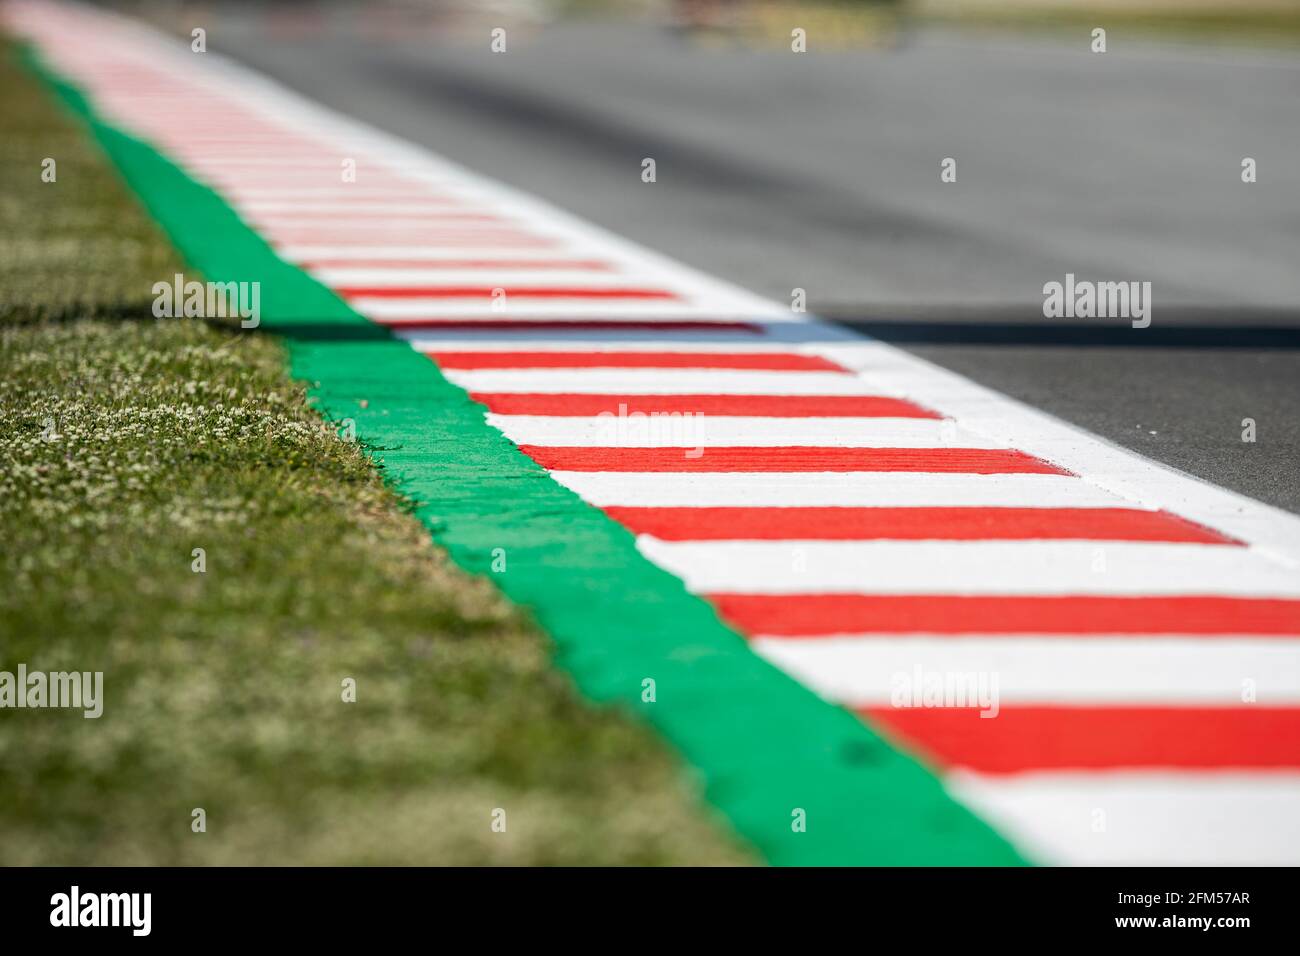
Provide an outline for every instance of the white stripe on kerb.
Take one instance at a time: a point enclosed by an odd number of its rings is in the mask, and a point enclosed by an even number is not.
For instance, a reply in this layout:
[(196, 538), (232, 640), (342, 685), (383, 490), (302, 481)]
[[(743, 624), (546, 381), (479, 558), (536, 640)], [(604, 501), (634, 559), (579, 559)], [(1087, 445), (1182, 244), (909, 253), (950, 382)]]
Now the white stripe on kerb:
[(613, 473), (552, 471), (550, 476), (596, 506), (663, 507), (805, 507), (828, 506), (878, 507), (943, 507), (950, 506), (1021, 507), (1128, 507), (1132, 503), (1071, 476), (1035, 474), (1005, 475), (853, 473), (720, 473), (698, 474), (664, 473)]
[(962, 595), (1228, 595), (1290, 598), (1300, 596), (1300, 576), (1247, 548), (1156, 542), (1046, 541), (740, 541), (668, 542), (642, 535), (637, 544), (645, 555), (678, 576), (696, 593), (797, 594), (831, 593)]
[(945, 788), (999, 829), (1032, 858), (1048, 863), (1079, 865), (1300, 865), (1300, 774), (1293, 771), (1258, 772), (1190, 771), (1186, 772), (1096, 771), (984, 775), (956, 771), (945, 778)]
[(775, 418), (760, 417), (619, 415), (614, 407), (609, 416), (583, 417), (504, 415), (488, 414), (487, 420), (519, 445), (603, 447), (624, 446), (645, 447), (677, 447), (686, 441), (696, 446), (833, 446), (842, 447), (979, 448), (994, 447), (987, 438), (954, 427), (952, 423), (929, 419), (899, 418)]
[(831, 636), (808, 639), (757, 636), (750, 644), (761, 655), (831, 701), (853, 707), (886, 707), (898, 705), (897, 692), (908, 702), (908, 690), (930, 675), (983, 679), (982, 687), (1003, 705), (1125, 705), (1250, 706), (1242, 701), (1244, 681), (1251, 681), (1259, 707), (1300, 705), (1300, 638), (1254, 638), (1234, 635), (1145, 638), (1121, 635), (1090, 635), (1084, 639), (1050, 635), (1006, 637), (991, 633), (956, 637), (884, 634)]
[(643, 352), (694, 353), (742, 353), (760, 355), (767, 353), (817, 355), (817, 350), (812, 347), (770, 341), (752, 334), (730, 330), (675, 330), (670, 336), (660, 331), (635, 329), (626, 331), (599, 329), (558, 330), (552, 327), (538, 330), (493, 330), (485, 327), (482, 331), (397, 330), (397, 334), (419, 351), (478, 352), (507, 351), (547, 352), (551, 351), (625, 354)]

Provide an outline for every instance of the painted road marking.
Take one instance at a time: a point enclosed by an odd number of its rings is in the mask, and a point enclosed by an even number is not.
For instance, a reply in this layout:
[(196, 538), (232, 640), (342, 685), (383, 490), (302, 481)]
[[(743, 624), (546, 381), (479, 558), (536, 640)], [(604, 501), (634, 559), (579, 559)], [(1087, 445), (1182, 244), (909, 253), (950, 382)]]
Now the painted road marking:
[(908, 400), (872, 394), (852, 395), (768, 395), (742, 391), (730, 394), (708, 393), (595, 393), (486, 391), (470, 388), (471, 395), (492, 413), (513, 416), (587, 417), (605, 414), (687, 414), (724, 417), (813, 418), (852, 418), (871, 417), (939, 419), (939, 415)]
[(401, 287), (419, 283), (425, 287), (448, 286), (483, 289), (485, 267), (492, 269), (491, 284), (481, 296), (490, 298), (497, 288), (510, 295), (520, 295), (519, 290), (529, 287), (556, 290), (573, 287), (577, 284), (586, 289), (611, 291), (652, 280), (649, 276), (633, 276), (607, 268), (598, 270), (580, 269), (559, 269), (554, 259), (525, 264), (520, 268), (503, 268), (500, 262), (457, 269), (453, 260), (416, 268), (334, 267), (310, 266), (310, 272), (323, 282), (339, 290), (346, 289)]
[(643, 332), (668, 333), (681, 333), (706, 331), (713, 335), (729, 334), (743, 336), (762, 334), (762, 327), (752, 322), (718, 319), (693, 320), (622, 318), (600, 319), (552, 318), (537, 317), (518, 319), (503, 319), (481, 314), (477, 317), (462, 318), (447, 316), (439, 318), (406, 320), (399, 323), (385, 322), (399, 337), (423, 331), (433, 331), (440, 335), (456, 332), (472, 331), (476, 334), (500, 334), (504, 332), (524, 332), (531, 334), (550, 331), (565, 335), (582, 333), (605, 332), (621, 335)]
[(701, 368), (797, 371), (823, 371), (846, 372), (842, 367), (828, 359), (818, 356), (784, 352), (706, 352), (630, 350), (543, 351), (474, 351), (445, 349), (425, 352), (444, 369), (530, 368)]
[(812, 638), (849, 633), (987, 633), (994, 622), (999, 634), (1195, 634), (1218, 635), (1239, 634), (1300, 636), (1300, 600), (1212, 596), (1017, 595), (992, 595), (829, 593), (805, 594), (795, 601), (780, 593), (764, 594), (712, 592), (711, 598), (724, 617), (746, 632)]
[[(1300, 803), (1300, 775), (1222, 771), (1207, 773), (1132, 770), (1097, 773), (1067, 771), (991, 777), (963, 772), (949, 773), (949, 790), (1023, 844), (1035, 847), (1046, 862), (1091, 865), (1193, 865), (1212, 861), (1222, 865), (1282, 865), (1295, 863), (1295, 809)], [(1172, 840), (1170, 834), (1196, 834), (1193, 840)]]
[(774, 417), (752, 416), (651, 417), (643, 413), (629, 418), (633, 404), (610, 405), (597, 416), (531, 415), (488, 415), (488, 421), (521, 446), (607, 446), (614, 439), (643, 448), (654, 447), (785, 446), (858, 447), (930, 449), (947, 443), (958, 448), (996, 448), (988, 437), (964, 431), (948, 422), (921, 417)]
[(541, 258), (531, 260), (526, 258), (439, 258), (432, 256), (421, 259), (414, 256), (430, 252), (421, 246), (405, 252), (410, 258), (363, 258), (359, 250), (348, 256), (338, 258), (332, 250), (318, 257), (290, 257), (325, 281), (339, 281), (359, 275), (373, 276), (381, 272), (404, 270), (423, 277), (456, 273), (480, 275), (483, 270), (491, 270), (510, 279), (523, 274), (529, 277), (554, 271), (567, 271), (571, 281), (576, 273), (588, 274), (593, 282), (600, 281), (596, 273), (609, 273), (612, 269), (611, 264), (597, 260)]
[(579, 372), (541, 368), (468, 370), (451, 368), (446, 370), (447, 377), (470, 392), (479, 393), (631, 394), (652, 395), (742, 395), (769, 398), (776, 396), (901, 395), (869, 379), (835, 372), (791, 372), (732, 369), (585, 369)]
[(940, 766), (998, 775), (1012, 775), (1029, 771), (1090, 769), (1103, 771), (1132, 768), (1175, 768), (1215, 771), (1254, 768), (1273, 771), (1300, 768), (1300, 710), (1294, 707), (1173, 705), (1153, 706), (1078, 706), (1069, 701), (1050, 706), (1004, 706), (993, 720), (979, 717), (979, 707), (871, 707), (862, 711)]
[[(907, 507), (745, 507), (727, 506), (662, 508), (606, 507), (604, 511), (634, 532), (667, 541), (735, 540), (1041, 540), (1156, 541), (1213, 544), (1241, 544), (1230, 538), (1165, 512), (1129, 508)], [(509, 436), (511, 425), (498, 425)]]
[[(379, 322), (396, 326), (442, 317), (462, 318), (475, 316), (492, 320), (500, 318), (592, 318), (611, 319), (622, 317), (646, 321), (684, 319), (728, 321), (749, 319), (748, 310), (740, 303), (715, 305), (674, 299), (631, 297), (601, 301), (597, 296), (559, 298), (541, 301), (527, 297), (507, 297), (502, 301), (494, 301), (490, 294), (468, 300), (450, 301), (434, 296), (402, 300), (370, 295), (350, 297), (349, 302), (354, 308)], [(432, 240), (451, 247), (460, 242), (463, 248), (517, 248), (519, 244), (513, 241), (507, 244), (475, 241), (472, 237)], [(541, 241), (528, 241), (526, 245), (542, 246)]]
[(567, 472), (558, 470), (550, 472), (553, 478), (597, 506), (665, 508), (742, 506), (775, 509), (788, 507), (937, 508), (961, 502), (963, 507), (1018, 507), (1031, 500), (1039, 507), (1110, 508), (1128, 504), (1123, 498), (1071, 476), (1032, 474), (1007, 475), (992, 484), (983, 477), (963, 474), (925, 474), (857, 473), (847, 482), (843, 474), (739, 473), (713, 474), (615, 473)]
[(1300, 597), (1300, 576), (1250, 548), (1144, 541), (1093, 542), (1064, 540), (834, 541), (793, 539), (789, 541), (664, 541), (644, 536), (639, 542), (642, 552), (683, 579), (697, 593), (808, 595), (831, 593), (918, 595), (973, 594), (1036, 595), (1224, 595), (1281, 598)]
[(567, 471), (705, 473), (734, 472), (897, 472), (985, 474), (1032, 473), (1063, 474), (1057, 466), (1014, 449), (833, 447), (793, 447), (783, 446), (711, 447), (698, 455), (691, 444), (684, 443), (684, 447), (655, 448), (635, 447), (604, 447), (520, 446), (523, 451), (547, 469)]
[[(811, 642), (759, 635), (751, 643), (759, 653), (832, 700), (858, 709), (909, 706), (922, 699), (925, 675), (997, 673), (998, 706), (1052, 705), (1143, 705), (1195, 704), (1230, 707), (1240, 700), (1240, 674), (1258, 671), (1260, 696), (1277, 704), (1300, 705), (1300, 640), (1251, 638), (1245, 635), (1136, 637), (1129, 635), (1091, 635), (1087, 637), (971, 635), (955, 636), (883, 635), (845, 635)], [(968, 684), (977, 690), (978, 677)], [(937, 683), (930, 692), (943, 692)]]

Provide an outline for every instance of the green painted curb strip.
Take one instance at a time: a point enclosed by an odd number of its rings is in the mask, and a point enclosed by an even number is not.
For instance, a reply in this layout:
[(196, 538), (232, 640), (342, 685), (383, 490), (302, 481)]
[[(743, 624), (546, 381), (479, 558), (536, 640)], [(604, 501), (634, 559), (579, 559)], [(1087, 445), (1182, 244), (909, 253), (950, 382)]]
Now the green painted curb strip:
[[(706, 796), (771, 863), (790, 865), (1011, 865), (1025, 862), (1000, 835), (947, 795), (936, 777), (844, 710), (823, 700), (752, 653), (741, 637), (718, 620), (710, 604), (687, 593), (680, 581), (641, 557), (629, 532), (558, 484), (483, 419), (484, 409), (442, 376), (436, 365), (361, 316), (307, 274), (283, 261), (213, 191), (191, 179), (152, 147), (106, 124), (78, 89), (56, 75), (28, 47), (23, 60), (84, 123), (189, 263), (211, 281), (261, 281), (262, 327), (284, 337), (294, 377), (313, 383), (311, 393), (327, 416), (355, 420), (358, 438), (374, 451), (397, 488), (420, 503), (416, 514), (457, 564), (471, 572), (489, 575), (511, 600), (531, 610), (557, 646), (557, 661), (593, 701), (619, 703), (646, 718), (699, 772)], [(656, 681), (657, 703), (641, 703), (643, 678)], [(494, 549), (504, 550), (506, 572), (491, 573)], [(806, 832), (793, 832), (795, 808), (806, 811)]]

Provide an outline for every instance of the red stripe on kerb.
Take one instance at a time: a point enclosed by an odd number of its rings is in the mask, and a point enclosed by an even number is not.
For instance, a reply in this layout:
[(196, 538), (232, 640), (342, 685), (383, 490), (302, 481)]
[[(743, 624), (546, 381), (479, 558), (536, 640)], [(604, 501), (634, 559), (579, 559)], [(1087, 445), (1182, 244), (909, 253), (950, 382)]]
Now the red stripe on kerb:
[(846, 372), (841, 365), (819, 356), (793, 353), (757, 352), (726, 353), (722, 352), (610, 351), (439, 351), (426, 353), (442, 367), (456, 369), (564, 368), (706, 368)]
[(347, 298), (474, 298), (491, 299), (498, 290), (508, 299), (624, 299), (677, 300), (682, 297), (667, 290), (635, 288), (549, 287), (486, 286), (360, 287), (356, 286), (339, 286), (334, 291)]
[(1196, 596), (1152, 597), (1060, 596), (957, 596), (829, 594), (779, 595), (716, 594), (709, 596), (723, 617), (746, 633), (814, 638), (834, 634), (875, 633), (1087, 634), (1091, 633), (1203, 635), (1219, 634), (1300, 635), (1300, 600)]
[(1026, 540), (1030, 539), (1148, 541), (1234, 545), (1240, 542), (1167, 512), (1117, 508), (919, 507), (608, 507), (604, 511), (634, 532), (668, 540)]
[(830, 472), (899, 472), (993, 474), (1027, 473), (1065, 475), (1069, 472), (1021, 451), (997, 449), (794, 447), (708, 447), (694, 457), (686, 447), (649, 448), (637, 447), (575, 447), (520, 445), (521, 450), (547, 469), (598, 472), (772, 472), (777, 473)]
[(994, 718), (980, 718), (978, 708), (959, 707), (865, 708), (858, 713), (942, 769), (962, 768), (992, 775), (1041, 770), (1100, 770), (1112, 768), (1279, 768), (1300, 766), (1300, 710), (1252, 705), (1214, 708), (1152, 707), (1079, 708), (1002, 706)]
[(795, 396), (717, 395), (554, 394), (540, 393), (472, 393), (472, 397), (497, 414), (586, 417), (604, 414), (696, 413), (715, 416), (808, 417), (887, 417), (939, 419), (939, 414), (903, 399), (877, 396)]

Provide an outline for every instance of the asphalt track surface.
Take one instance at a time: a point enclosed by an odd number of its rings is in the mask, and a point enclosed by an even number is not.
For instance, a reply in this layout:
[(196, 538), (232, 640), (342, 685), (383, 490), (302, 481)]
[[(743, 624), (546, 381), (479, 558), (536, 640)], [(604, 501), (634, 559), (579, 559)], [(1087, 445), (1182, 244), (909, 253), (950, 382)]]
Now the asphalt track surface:
[[(1162, 462), (1272, 504), (1300, 512), (1295, 466), (1300, 445), (1300, 88), (1300, 59), (1281, 54), (1131, 46), (1112, 31), (1109, 52), (1098, 56), (1056, 41), (915, 35), (895, 51), (816, 51), (804, 55), (701, 45), (649, 23), (560, 23), (531, 34), (514, 30), (507, 54), (491, 54), (481, 37), (378, 42), (326, 31), (298, 34), (224, 16), (209, 36), (209, 48), (241, 59), (308, 95), (697, 267), (779, 300), (804, 287), (811, 310), (864, 327), (927, 358)], [(1043, 319), (1041, 286), (1069, 272), (1082, 278), (1151, 280), (1155, 305), (1149, 330), (1095, 320)], [(939, 183), (940, 160), (958, 159), (958, 183)], [(1241, 157), (1258, 160), (1259, 182), (1240, 182)], [(657, 183), (640, 182), (641, 159), (657, 159)], [(1257, 442), (1241, 441), (1243, 418), (1257, 422)]]

